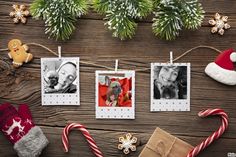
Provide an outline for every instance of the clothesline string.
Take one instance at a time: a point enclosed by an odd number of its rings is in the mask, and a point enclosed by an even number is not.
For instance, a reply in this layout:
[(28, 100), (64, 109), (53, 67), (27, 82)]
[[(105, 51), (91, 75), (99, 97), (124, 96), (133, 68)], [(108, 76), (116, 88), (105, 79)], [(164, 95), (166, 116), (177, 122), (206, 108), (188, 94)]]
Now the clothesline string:
[[(222, 52), (218, 49), (214, 47), (210, 46), (203, 45), (199, 45), (199, 46), (194, 47), (186, 51), (182, 54), (173, 59), (173, 62), (178, 60), (190, 53), (192, 51), (199, 48), (206, 48), (214, 50), (216, 52), (220, 53)], [(37, 46), (43, 48), (49, 52), (55, 55), (56, 56), (58, 56), (58, 54), (54, 51), (47, 47), (41, 44), (35, 43), (26, 43), (26, 45), (30, 45)], [(98, 64), (90, 62), (84, 61), (80, 61), (80, 63), (94, 66), (105, 68), (109, 70), (114, 70), (114, 68), (103, 65)], [(141, 68), (139, 69), (134, 70), (136, 71), (146, 71), (151, 69), (149, 68)], [(0, 49), (0, 51), (8, 51), (8, 48), (4, 48), (6, 49)], [(123, 69), (118, 69), (121, 70)]]

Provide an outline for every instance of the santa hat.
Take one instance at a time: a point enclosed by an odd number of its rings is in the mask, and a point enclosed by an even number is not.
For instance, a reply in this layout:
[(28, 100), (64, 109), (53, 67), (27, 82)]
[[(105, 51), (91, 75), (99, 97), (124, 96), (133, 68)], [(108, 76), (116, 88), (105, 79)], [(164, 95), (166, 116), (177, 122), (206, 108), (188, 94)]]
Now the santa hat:
[(236, 51), (235, 53), (233, 49), (230, 49), (223, 51), (215, 60), (214, 62), (208, 64), (206, 68), (205, 69), (205, 73), (217, 81), (218, 81), (225, 84), (230, 85), (236, 85), (236, 71), (234, 70), (234, 66), (233, 62), (236, 62)]

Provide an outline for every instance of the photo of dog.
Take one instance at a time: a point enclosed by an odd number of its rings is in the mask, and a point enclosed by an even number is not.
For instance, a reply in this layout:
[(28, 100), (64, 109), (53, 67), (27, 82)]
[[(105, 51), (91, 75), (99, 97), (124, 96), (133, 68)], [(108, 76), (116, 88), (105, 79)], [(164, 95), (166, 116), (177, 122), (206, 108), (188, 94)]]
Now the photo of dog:
[(190, 63), (171, 63), (173, 64), (167, 63), (151, 63), (151, 92), (150, 90), (151, 95), (151, 99), (150, 110), (153, 111), (190, 111), (190, 74), (191, 72), (190, 67)]
[(186, 99), (187, 91), (187, 67), (185, 66), (157, 66), (155, 67), (154, 68), (154, 73), (155, 71), (153, 78), (154, 76), (154, 99)]
[(79, 80), (79, 58), (77, 57), (64, 57), (60, 58), (41, 58), (41, 82), (42, 104), (44, 105), (80, 105), (80, 101)]
[(111, 78), (110, 80), (108, 76), (105, 76), (106, 85), (108, 86), (107, 93), (106, 98), (107, 96), (106, 105), (114, 107), (118, 106), (118, 98), (120, 94), (122, 91), (121, 85), (118, 80), (118, 79), (114, 81), (111, 80)]
[(99, 78), (99, 82), (98, 86), (99, 92), (99, 106), (116, 107), (130, 107), (132, 103), (132, 78), (130, 77), (124, 77), (109, 75), (100, 75)]
[(47, 93), (74, 93), (77, 91), (77, 87), (75, 83), (74, 83), (77, 77), (77, 68), (76, 64), (70, 61), (65, 61), (60, 60), (56, 61), (50, 61), (44, 62), (45, 66), (44, 67), (44, 72), (43, 76), (44, 82), (44, 92)]
[(107, 119), (134, 119), (135, 117), (135, 71), (127, 71), (123, 70), (125, 71), (96, 71), (96, 118)]
[(49, 71), (48, 73), (47, 71), (46, 77), (44, 77), (45, 82), (46, 82), (48, 87), (52, 89), (56, 88), (55, 87), (58, 83), (59, 76), (57, 72), (55, 71)]
[[(123, 93), (123, 92), (122, 87), (119, 81), (119, 79), (114, 80), (114, 81), (107, 76), (105, 76), (106, 84), (108, 87), (107, 92), (107, 96), (106, 94), (107, 98), (106, 103), (108, 106), (117, 107), (122, 106), (120, 105), (123, 105), (118, 103), (125, 102), (129, 101), (129, 100), (131, 96), (130, 93), (131, 95), (130, 91), (129, 91)], [(123, 98), (121, 99), (119, 99), (119, 96)], [(125, 96), (120, 96), (122, 95), (122, 92), (124, 95)]]
[(179, 88), (177, 83), (172, 83), (171, 85), (167, 86), (162, 85), (160, 84), (159, 86), (158, 82), (154, 84), (157, 84), (159, 92), (160, 92), (160, 99), (177, 99), (179, 98), (178, 94), (179, 92)]

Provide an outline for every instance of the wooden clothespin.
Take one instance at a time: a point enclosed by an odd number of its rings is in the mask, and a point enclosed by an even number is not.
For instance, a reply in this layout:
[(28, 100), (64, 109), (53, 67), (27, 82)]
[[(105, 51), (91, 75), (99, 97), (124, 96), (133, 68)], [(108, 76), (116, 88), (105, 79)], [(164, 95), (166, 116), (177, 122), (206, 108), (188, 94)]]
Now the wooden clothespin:
[(61, 58), (61, 46), (58, 46), (58, 56), (60, 60)]
[(118, 59), (116, 59), (115, 64), (115, 72), (119, 71), (118, 70)]
[(172, 66), (173, 62), (173, 53), (174, 52), (170, 51), (170, 63)]

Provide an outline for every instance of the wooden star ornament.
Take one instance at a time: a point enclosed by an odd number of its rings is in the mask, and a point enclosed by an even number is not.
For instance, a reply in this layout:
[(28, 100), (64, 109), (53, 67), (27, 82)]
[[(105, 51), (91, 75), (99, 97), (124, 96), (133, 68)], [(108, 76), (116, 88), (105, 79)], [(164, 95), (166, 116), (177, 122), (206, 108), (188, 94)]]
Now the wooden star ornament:
[(26, 17), (28, 17), (30, 14), (30, 12), (28, 11), (26, 6), (24, 5), (17, 5), (15, 4), (12, 6), (14, 10), (9, 14), (11, 18), (12, 17), (13, 18), (13, 22), (15, 23), (19, 23), (20, 22), (24, 24), (25, 24), (27, 20)]
[(131, 149), (131, 151), (136, 151), (136, 145), (135, 145), (137, 142), (137, 138), (133, 136), (129, 133), (128, 132), (125, 136), (119, 137), (119, 142), (122, 144), (118, 144), (118, 148), (119, 150), (123, 150), (124, 154), (129, 154)]
[(214, 27), (211, 29), (212, 34), (213, 33), (217, 33), (217, 32), (221, 35), (225, 34), (224, 33), (224, 28), (225, 30), (230, 28), (230, 26), (227, 22), (228, 18), (228, 16), (222, 16), (218, 13), (216, 13), (214, 17), (214, 19), (209, 20), (209, 24)]

